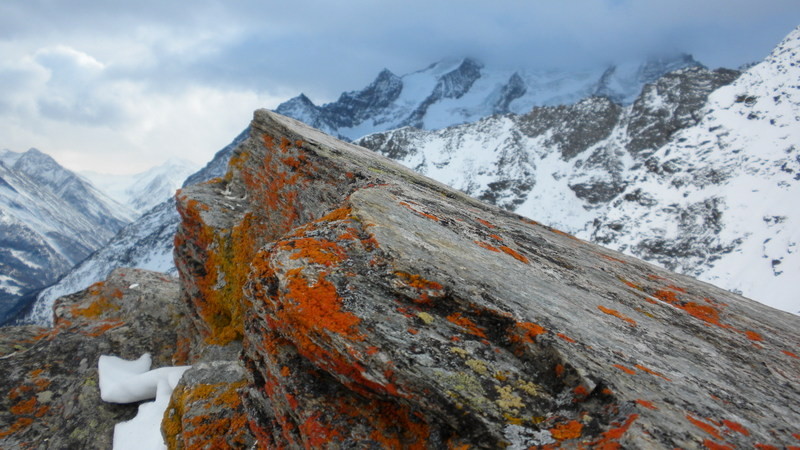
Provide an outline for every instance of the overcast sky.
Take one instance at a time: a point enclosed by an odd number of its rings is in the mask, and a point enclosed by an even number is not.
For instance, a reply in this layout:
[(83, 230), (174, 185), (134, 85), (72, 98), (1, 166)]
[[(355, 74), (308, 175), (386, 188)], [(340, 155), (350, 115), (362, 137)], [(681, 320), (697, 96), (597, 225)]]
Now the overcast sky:
[(202, 165), (246, 127), (256, 107), (272, 108), (303, 91), (318, 104), (333, 100), (343, 91), (363, 88), (385, 67), (400, 75), (422, 68), (445, 57), (473, 56), (489, 66), (566, 68), (641, 58), (652, 53), (686, 51), (709, 67), (733, 67), (762, 58), (800, 22), (800, 0), (448, 0), (255, 1), (251, 0), (190, 1), (164, 0), (3, 0), (0, 4), (0, 147), (20, 152), (35, 146), (71, 169), (124, 173), (141, 171), (171, 158), (188, 158)]

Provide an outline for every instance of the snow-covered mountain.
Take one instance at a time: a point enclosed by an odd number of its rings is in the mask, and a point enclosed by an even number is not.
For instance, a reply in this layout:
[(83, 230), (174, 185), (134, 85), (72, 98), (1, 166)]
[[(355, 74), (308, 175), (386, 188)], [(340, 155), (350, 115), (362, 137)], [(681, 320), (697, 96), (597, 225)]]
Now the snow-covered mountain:
[[(173, 258), (173, 239), (180, 219), (176, 207), (174, 194), (146, 212), (134, 222), (128, 225), (112, 238), (106, 245), (74, 267), (55, 283), (41, 292), (25, 321), (47, 324), (52, 320), (51, 308), (54, 301), (59, 297), (85, 288), (95, 282), (105, 279), (112, 270), (121, 267), (133, 267), (175, 274)], [(181, 186), (186, 186), (224, 175), (231, 153), (247, 136), (249, 130), (245, 130), (230, 144), (218, 152), (205, 167), (186, 178)]]
[(0, 320), (17, 308), (22, 297), (55, 281), (59, 276), (102, 246), (119, 230), (133, 219), (134, 213), (106, 196), (80, 177), (61, 166), (49, 156), (33, 148), (23, 154), (5, 150), (0, 153)]
[(772, 306), (792, 312), (800, 312), (800, 297), (796, 293), (793, 276), (800, 273), (800, 152), (800, 28), (793, 31), (764, 61), (746, 70), (741, 76), (730, 70), (711, 71), (698, 67), (680, 69), (646, 86), (632, 105), (622, 107), (605, 98), (590, 98), (568, 106), (536, 108), (528, 114), (495, 116), (470, 124), (434, 131), (407, 128), (365, 137), (356, 143), (388, 155), (423, 173), (480, 198), (574, 234), (730, 289)]
[(182, 184), (187, 177), (197, 171), (199, 167), (193, 162), (181, 159), (170, 159), (162, 164), (140, 173), (131, 175), (116, 175), (85, 171), (80, 173), (99, 189), (118, 202), (127, 206), (140, 214), (147, 211), (166, 200), (174, 196), (175, 192)]
[(652, 58), (642, 62), (634, 62), (575, 71), (538, 70), (520, 69), (515, 71), (489, 68), (472, 59), (447, 60), (436, 63), (423, 70), (400, 76), (384, 69), (371, 84), (362, 90), (343, 93), (337, 101), (319, 106), (302, 94), (278, 106), (277, 112), (302, 121), (339, 138), (353, 140), (371, 133), (408, 126), (432, 130), (474, 121), (498, 113), (527, 113), (535, 106), (569, 104), (589, 96), (604, 96), (620, 104), (630, 104), (638, 95), (643, 86), (654, 81), (664, 74), (681, 68), (700, 66), (691, 56), (683, 54), (668, 58)]

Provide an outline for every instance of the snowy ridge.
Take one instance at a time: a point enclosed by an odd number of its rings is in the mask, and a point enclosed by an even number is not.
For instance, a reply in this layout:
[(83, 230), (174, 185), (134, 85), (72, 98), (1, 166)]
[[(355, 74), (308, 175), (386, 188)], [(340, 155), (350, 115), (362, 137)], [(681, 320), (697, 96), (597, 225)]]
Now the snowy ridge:
[(133, 212), (102, 194), (87, 182), (59, 165), (50, 157), (35, 149), (22, 153), (4, 152), (0, 164), (0, 270), (3, 276), (0, 282), (0, 320), (16, 306), (16, 301), (29, 292), (46, 286), (75, 264), (103, 245), (120, 229), (133, 218)]
[(186, 178), (198, 170), (197, 165), (190, 161), (179, 159), (170, 159), (159, 166), (154, 167), (144, 172), (132, 175), (112, 175), (93, 172), (82, 172), (81, 175), (88, 179), (92, 184), (118, 202), (141, 214), (173, 196)]
[[(39, 295), (26, 321), (43, 324), (50, 324), (52, 320), (51, 308), (57, 298), (83, 289), (98, 281), (105, 279), (113, 269), (121, 267), (131, 267), (163, 272), (174, 275), (176, 272), (173, 260), (173, 244), (175, 232), (180, 219), (176, 207), (174, 195), (144, 213), (140, 218), (125, 227), (103, 247), (70, 270), (55, 283), (42, 291)], [(184, 186), (205, 181), (223, 175), (232, 151), (249, 135), (246, 129), (230, 144), (218, 152), (205, 167), (188, 177), (184, 182)]]
[(761, 63), (751, 67), (742, 75), (730, 70), (709, 71), (698, 67), (683, 68), (647, 85), (633, 104), (622, 108), (603, 98), (587, 99), (568, 106), (536, 108), (528, 114), (491, 117), (471, 124), (434, 131), (407, 128), (368, 136), (356, 142), (382, 153), (432, 177), (485, 200), (579, 236), (718, 285), (783, 310), (800, 313), (800, 302), (793, 286), (792, 274), (800, 273), (800, 215), (800, 153), (800, 30), (795, 30)]
[(353, 140), (372, 133), (410, 126), (423, 129), (434, 130), (453, 125), (472, 122), (491, 115), (511, 112), (520, 114), (529, 112), (533, 107), (574, 103), (588, 96), (604, 96), (619, 104), (629, 104), (636, 98), (644, 85), (654, 81), (664, 74), (685, 67), (697, 67), (701, 65), (689, 55), (678, 55), (672, 58), (653, 58), (643, 62), (635, 62), (570, 72), (522, 69), (516, 70), (503, 70), (488, 68), (473, 59), (451, 59), (440, 61), (423, 70), (400, 76), (384, 69), (372, 83), (362, 90), (343, 93), (336, 102), (317, 106), (303, 94), (278, 106), (276, 112), (295, 118), (334, 136), (347, 140)]

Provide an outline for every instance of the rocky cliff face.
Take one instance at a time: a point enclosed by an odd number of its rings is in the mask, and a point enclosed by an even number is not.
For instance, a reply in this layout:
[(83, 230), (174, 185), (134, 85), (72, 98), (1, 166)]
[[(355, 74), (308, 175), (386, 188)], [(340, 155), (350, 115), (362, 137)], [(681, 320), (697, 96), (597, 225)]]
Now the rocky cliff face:
[[(404, 447), (427, 448), (563, 446), (609, 448), (719, 448), (796, 445), (800, 412), (800, 361), (798, 355), (800, 320), (731, 293), (586, 242), (470, 198), (366, 150), (333, 139), (294, 120), (265, 111), (257, 111), (248, 140), (235, 151), (225, 177), (184, 189), (177, 198), (182, 220), (176, 239), (176, 264), (181, 276), (182, 295), (207, 350), (242, 342), (244, 416), (231, 413), (226, 424), (247, 424), (261, 447)], [(176, 446), (191, 446), (179, 424), (192, 424), (185, 397), (177, 396), (163, 431)]]

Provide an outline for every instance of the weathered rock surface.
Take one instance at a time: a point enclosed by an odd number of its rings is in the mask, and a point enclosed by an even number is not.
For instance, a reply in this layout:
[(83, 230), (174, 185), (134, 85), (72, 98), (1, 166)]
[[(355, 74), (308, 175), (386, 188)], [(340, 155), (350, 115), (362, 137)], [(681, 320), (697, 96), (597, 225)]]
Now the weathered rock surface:
[(138, 405), (118, 405), (102, 402), (98, 388), (97, 361), (102, 353), (134, 360), (146, 352), (152, 353), (154, 367), (186, 363), (189, 342), (179, 342), (179, 336), (188, 337), (186, 309), (179, 301), (177, 281), (158, 273), (132, 269), (119, 269), (111, 273), (108, 279), (80, 292), (60, 298), (55, 305), (55, 327), (20, 326), (0, 328), (0, 448), (8, 449), (41, 448), (63, 449), (72, 448), (110, 448), (115, 423), (133, 418)]
[[(249, 139), (235, 151), (225, 178), (184, 189), (177, 198), (182, 220), (176, 239), (176, 265), (182, 278), (182, 295), (205, 343), (231, 346), (242, 339), (246, 386), (210, 366), (192, 382), (217, 386), (214, 392), (241, 407), (232, 392), (241, 392), (245, 416), (233, 412), (227, 419), (230, 426), (247, 422), (261, 447), (424, 448), (557, 446), (611, 448), (719, 448), (798, 445), (800, 415), (800, 319), (704, 283), (579, 240), (516, 215), (479, 202), (364, 149), (337, 141), (294, 120), (264, 110), (256, 112)], [(163, 432), (168, 440), (182, 437), (176, 424), (192, 422), (191, 408), (171, 407)], [(179, 388), (172, 403), (185, 405), (201, 397)]]

